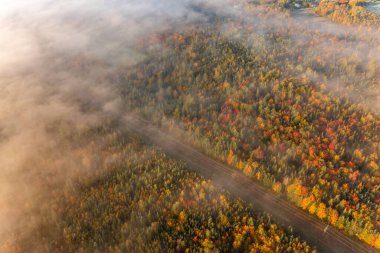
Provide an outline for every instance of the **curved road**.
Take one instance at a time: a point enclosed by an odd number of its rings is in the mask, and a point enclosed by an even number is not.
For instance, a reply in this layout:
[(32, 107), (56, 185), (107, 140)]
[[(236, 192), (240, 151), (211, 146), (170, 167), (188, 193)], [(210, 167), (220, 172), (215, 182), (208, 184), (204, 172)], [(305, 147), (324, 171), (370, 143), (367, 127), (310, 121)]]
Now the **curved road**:
[(340, 231), (326, 224), (291, 204), (257, 182), (250, 179), (241, 172), (211, 158), (189, 146), (182, 143), (160, 130), (149, 122), (134, 115), (129, 115), (124, 118), (125, 125), (130, 130), (142, 136), (145, 140), (158, 146), (167, 153), (183, 161), (201, 175), (212, 180), (217, 186), (222, 187), (227, 190), (233, 195), (253, 204), (256, 210), (270, 213), (275, 221), (279, 224), (285, 226), (291, 225), (296, 233), (302, 236), (302, 238), (315, 245), (320, 252), (339, 253), (380, 252), (380, 251), (373, 248), (353, 238), (347, 236)]

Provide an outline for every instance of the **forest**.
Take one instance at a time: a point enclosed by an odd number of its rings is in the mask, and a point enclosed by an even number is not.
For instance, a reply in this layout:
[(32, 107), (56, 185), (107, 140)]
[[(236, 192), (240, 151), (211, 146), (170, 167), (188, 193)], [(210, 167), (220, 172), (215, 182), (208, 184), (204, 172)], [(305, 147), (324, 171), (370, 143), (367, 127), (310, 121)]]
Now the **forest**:
[[(0, 45), (5, 46), (0, 58), (0, 253), (123, 252), (288, 252), (311, 253), (342, 250), (336, 243), (354, 251), (355, 247), (377, 252), (380, 248), (380, 16), (366, 7), (375, 1), (353, 0), (256, 0), (164, 0), (124, 1), (82, 0), (62, 2), (36, 0), (27, 7), (0, 5)], [(11, 6), (18, 11), (5, 15), (1, 8)], [(297, 228), (306, 227), (313, 232), (305, 234)], [(275, 211), (273, 206), (283, 208), (286, 212)]]
[(315, 12), (319, 15), (326, 16), (332, 20), (347, 25), (358, 25), (366, 27), (373, 28), (379, 30), (380, 28), (380, 15), (379, 15), (368, 10), (363, 6), (367, 3), (367, 1), (357, 0), (353, 0), (349, 1), (323, 1), (315, 8)]
[(34, 248), (38, 252), (316, 252), (315, 248), (293, 234), (291, 227), (284, 228), (274, 223), (269, 214), (255, 212), (254, 207), (238, 199), (231, 197), (228, 192), (213, 185), (212, 181), (201, 177), (187, 168), (184, 164), (167, 156), (157, 148), (147, 144), (131, 132), (115, 131), (116, 122), (111, 122), (86, 130), (79, 135), (71, 136), (83, 141), (94, 136), (102, 136), (102, 144), (97, 147), (103, 154), (108, 153), (112, 154), (112, 159), (107, 162), (107, 168), (98, 177), (87, 178), (65, 186), (63, 195), (58, 194), (54, 200), (43, 204), (49, 207), (47, 214), (32, 233), (39, 239), (37, 248), (34, 241), (21, 243), (12, 239), (0, 247), (3, 251), (26, 252), (28, 248)]
[[(380, 248), (380, 173), (379, 169), (380, 141), (380, 117), (376, 112), (372, 112), (362, 103), (353, 103), (346, 93), (338, 96), (323, 83), (316, 84), (309, 78), (296, 76), (298, 65), (294, 71), (291, 63), (285, 67), (280, 60), (287, 52), (286, 34), (265, 34), (257, 43), (263, 43), (247, 48), (238, 42), (229, 40), (207, 29), (206, 31), (173, 34), (163, 38), (164, 47), (168, 48), (168, 52), (149, 59), (137, 66), (121, 70), (119, 76), (120, 88), (125, 99), (127, 108), (135, 108), (147, 117), (163, 125), (178, 124), (194, 136), (189, 142), (201, 148), (209, 154), (244, 172), (248, 176), (261, 182), (275, 191), (286, 195), (291, 202), (322, 220), (375, 247)], [(369, 68), (358, 72), (355, 79), (362, 79), (360, 90), (368, 89), (375, 84), (379, 73)], [(343, 62), (325, 70), (324, 75), (348, 74), (352, 69)], [(308, 62), (295, 58), (305, 64), (299, 68), (311, 70), (323, 68), (324, 62)], [(263, 41), (275, 41), (273, 48)], [(299, 48), (301, 56), (303, 48)]]

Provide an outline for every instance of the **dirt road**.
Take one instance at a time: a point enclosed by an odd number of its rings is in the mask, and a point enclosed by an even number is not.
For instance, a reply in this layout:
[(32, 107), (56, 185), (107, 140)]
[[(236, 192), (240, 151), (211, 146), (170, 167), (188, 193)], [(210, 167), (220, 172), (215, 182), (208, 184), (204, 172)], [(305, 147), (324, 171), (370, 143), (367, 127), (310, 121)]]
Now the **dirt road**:
[(125, 123), (128, 129), (140, 135), (147, 141), (158, 146), (168, 154), (183, 161), (190, 167), (206, 178), (212, 179), (215, 184), (227, 190), (233, 195), (253, 204), (256, 210), (270, 213), (278, 224), (285, 226), (291, 225), (294, 229), (294, 231), (312, 244), (316, 245), (320, 252), (337, 252), (348, 253), (371, 252), (379, 252), (379, 251), (343, 234), (339, 231), (311, 216), (300, 209), (294, 206), (258, 183), (249, 178), (239, 171), (230, 167), (207, 156), (189, 146), (184, 144), (158, 129), (149, 122), (141, 119), (135, 116), (126, 116)]

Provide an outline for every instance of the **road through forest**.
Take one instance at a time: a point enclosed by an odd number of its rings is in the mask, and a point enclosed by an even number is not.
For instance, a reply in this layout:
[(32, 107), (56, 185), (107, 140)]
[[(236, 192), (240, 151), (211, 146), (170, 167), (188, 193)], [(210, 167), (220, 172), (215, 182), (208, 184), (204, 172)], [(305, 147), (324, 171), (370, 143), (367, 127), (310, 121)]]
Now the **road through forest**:
[(238, 197), (247, 202), (252, 203), (257, 211), (264, 211), (271, 214), (275, 222), (283, 226), (291, 225), (296, 233), (300, 235), (312, 245), (316, 245), (319, 252), (338, 253), (380, 252), (379, 251), (353, 238), (348, 237), (340, 231), (326, 224), (291, 204), (281, 197), (265, 187), (246, 176), (241, 172), (209, 157), (204, 154), (172, 137), (167, 133), (163, 132), (149, 122), (134, 115), (127, 115), (124, 120), (128, 129), (138, 134), (146, 141), (158, 146), (169, 155), (186, 163), (188, 167), (194, 170), (204, 177), (212, 180), (214, 184), (225, 189), (230, 192), (233, 196)]

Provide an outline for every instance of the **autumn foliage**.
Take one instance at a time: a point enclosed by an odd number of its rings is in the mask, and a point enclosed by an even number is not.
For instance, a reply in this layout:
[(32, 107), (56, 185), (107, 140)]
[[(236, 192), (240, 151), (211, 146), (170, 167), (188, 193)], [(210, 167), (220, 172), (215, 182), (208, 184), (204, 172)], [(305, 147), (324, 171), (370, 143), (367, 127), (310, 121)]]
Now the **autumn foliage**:
[[(129, 105), (154, 119), (170, 118), (169, 124), (176, 122), (193, 135), (191, 142), (213, 156), (242, 171), (247, 175), (278, 192), (286, 194), (290, 200), (303, 209), (323, 220), (376, 247), (376, 238), (380, 238), (379, 213), (380, 173), (379, 169), (380, 141), (380, 116), (370, 111), (362, 105), (356, 104), (343, 92), (338, 96), (328, 90), (324, 84), (316, 84), (306, 77), (291, 77), (295, 73), (291, 63), (285, 65), (276, 61), (279, 51), (286, 55), (287, 43), (281, 42), (287, 36), (283, 34), (264, 34), (250, 48), (228, 40), (211, 32), (186, 33), (184, 42), (175, 42), (168, 37), (163, 43), (174, 52), (175, 57), (169, 56), (151, 59), (143, 64), (123, 71), (120, 86), (121, 91)], [(269, 48), (258, 42), (264, 43), (269, 40), (281, 41), (275, 47)], [(356, 77), (364, 79), (363, 83), (373, 82), (373, 76), (363, 74)], [(339, 71), (345, 73), (345, 69), (339, 65), (330, 69), (332, 75)], [(319, 68), (324, 62), (305, 63), (309, 68)], [(138, 71), (142, 76), (135, 75)]]
[(226, 192), (215, 187), (210, 180), (203, 179), (191, 172), (182, 165), (159, 152), (140, 143), (132, 140), (123, 143), (122, 148), (128, 152), (134, 152), (138, 156), (144, 154), (150, 154), (143, 160), (127, 159), (116, 170), (105, 177), (82, 188), (78, 195), (74, 195), (69, 199), (63, 199), (66, 203), (59, 229), (60, 235), (56, 247), (62, 252), (179, 252), (312, 252), (312, 248), (307, 243), (292, 235), (291, 230), (284, 230), (272, 222), (270, 216), (256, 214), (251, 206), (239, 200), (235, 200)]

